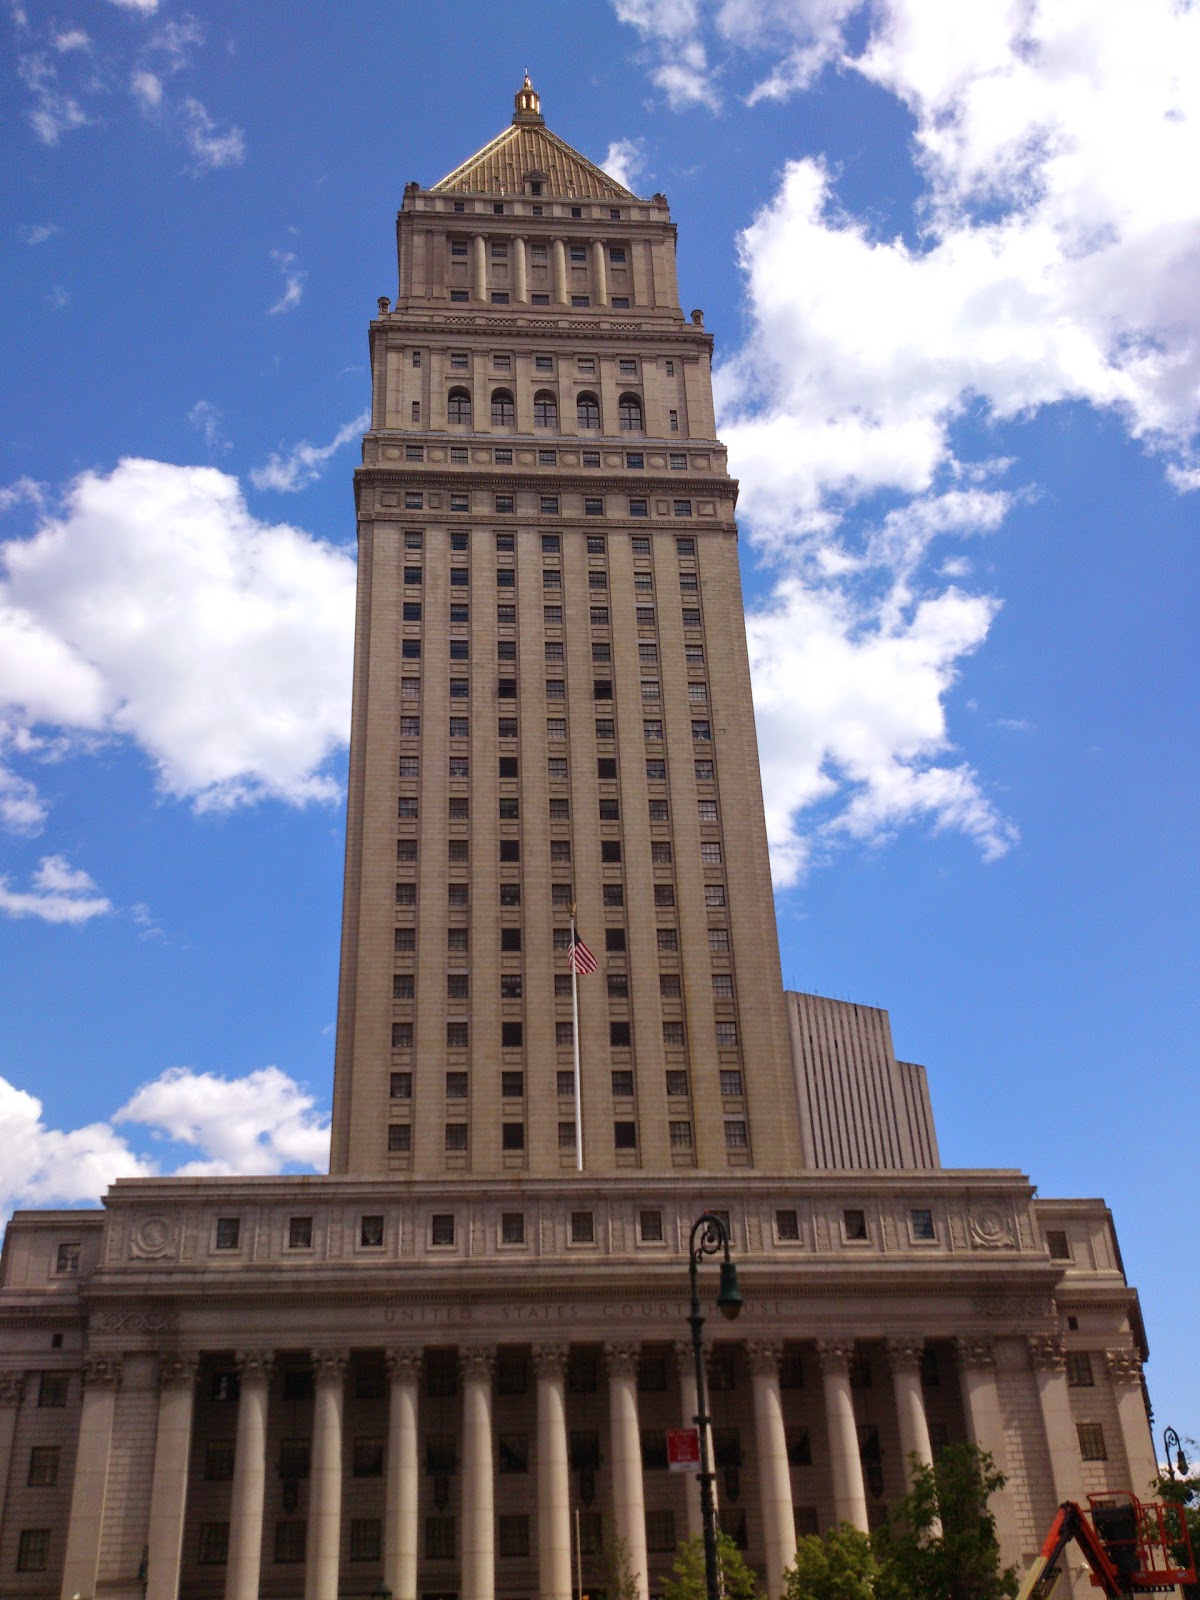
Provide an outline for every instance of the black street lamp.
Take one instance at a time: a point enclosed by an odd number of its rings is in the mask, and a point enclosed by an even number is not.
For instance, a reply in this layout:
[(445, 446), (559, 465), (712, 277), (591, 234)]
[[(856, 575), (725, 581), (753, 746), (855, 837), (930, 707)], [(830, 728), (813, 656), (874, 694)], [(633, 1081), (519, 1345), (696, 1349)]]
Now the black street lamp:
[(1189, 1464), (1177, 1431), (1171, 1425), (1164, 1428), (1163, 1439), (1164, 1456), (1167, 1475), (1174, 1479), (1177, 1466), (1180, 1477), (1186, 1478), (1189, 1471)]
[(738, 1284), (736, 1267), (731, 1259), (728, 1227), (723, 1218), (714, 1212), (704, 1211), (692, 1225), (689, 1244), (689, 1267), (691, 1298), (689, 1322), (691, 1328), (696, 1377), (698, 1413), (694, 1420), (699, 1430), (700, 1488), (705, 1560), (707, 1600), (721, 1600), (721, 1594), (713, 1488), (715, 1473), (710, 1466), (708, 1444), (709, 1415), (707, 1383), (703, 1356), (702, 1333), (704, 1318), (701, 1314), (697, 1271), (703, 1258), (723, 1251), (716, 1307), (727, 1320), (736, 1318), (744, 1303)]

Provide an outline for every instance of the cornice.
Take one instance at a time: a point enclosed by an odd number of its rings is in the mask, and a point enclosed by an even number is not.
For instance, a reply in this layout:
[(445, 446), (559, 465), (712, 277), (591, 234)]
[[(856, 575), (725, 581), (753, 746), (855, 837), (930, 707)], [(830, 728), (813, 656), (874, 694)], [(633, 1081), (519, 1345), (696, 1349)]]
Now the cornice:
[[(465, 484), (475, 488), (493, 485), (504, 491), (514, 488), (545, 492), (549, 484), (557, 491), (572, 490), (595, 493), (610, 490), (636, 496), (638, 489), (650, 494), (677, 495), (685, 488), (693, 498), (706, 492), (712, 497), (737, 497), (738, 481), (725, 475), (700, 476), (679, 472), (659, 478), (643, 474), (634, 479), (606, 476), (603, 469), (590, 469), (592, 475), (586, 477), (572, 469), (548, 468), (532, 471), (481, 464), (472, 471), (472, 466), (400, 462), (364, 464), (354, 469), (354, 480), (403, 487), (417, 480), (442, 486)], [(465, 521), (495, 520), (495, 512), (447, 512), (445, 516)], [(691, 518), (669, 519), (676, 532), (684, 534), (691, 530), (683, 524), (702, 522), (698, 515)], [(614, 519), (573, 516), (571, 521), (604, 523)], [(538, 513), (549, 525), (561, 513)], [(653, 518), (624, 519), (640, 523), (653, 522)]]
[(680, 320), (637, 322), (585, 316), (566, 317), (562, 307), (532, 308), (527, 318), (495, 313), (485, 306), (459, 313), (396, 308), (369, 321), (370, 336), (396, 334), (488, 333), (506, 336), (528, 335), (532, 342), (545, 344), (547, 337), (558, 334), (575, 346), (582, 341), (597, 343), (607, 341), (644, 349), (655, 342), (704, 348), (711, 354), (714, 347), (714, 335), (679, 316)]

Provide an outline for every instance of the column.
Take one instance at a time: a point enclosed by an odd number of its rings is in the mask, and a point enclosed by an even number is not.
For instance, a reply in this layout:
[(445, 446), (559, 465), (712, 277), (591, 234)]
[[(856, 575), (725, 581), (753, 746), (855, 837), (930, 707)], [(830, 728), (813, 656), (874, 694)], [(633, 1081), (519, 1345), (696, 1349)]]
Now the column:
[(159, 1400), (147, 1544), (147, 1581), (144, 1600), (177, 1600), (179, 1586), (198, 1356), (176, 1352), (159, 1357)]
[(598, 305), (607, 305), (609, 301), (607, 281), (606, 241), (602, 239), (593, 241), (593, 293), (594, 303)]
[(339, 1583), (343, 1450), (344, 1385), (349, 1353), (343, 1350), (312, 1351), (314, 1375), (313, 1432), (309, 1482), (305, 1585), (305, 1600), (337, 1600)]
[(638, 1344), (606, 1344), (604, 1348), (609, 1381), (610, 1415), (610, 1449), (612, 1480), (612, 1500), (618, 1536), (624, 1541), (637, 1600), (648, 1600), (648, 1567), (640, 1437), (636, 1382), (639, 1348)]
[(885, 1340), (886, 1355), (892, 1374), (898, 1419), (905, 1491), (912, 1487), (912, 1457), (916, 1455), (923, 1466), (932, 1466), (932, 1453), (921, 1383), (921, 1364), (925, 1344), (921, 1340), (896, 1337)]
[(1065, 1347), (1059, 1333), (1028, 1336), (1027, 1344), (1035, 1375), (1049, 1455), (1056, 1502), (1070, 1501), (1085, 1503), (1078, 1436), (1071, 1411), (1066, 1375)]
[(1113, 1388), (1128, 1468), (1129, 1486), (1138, 1498), (1157, 1498), (1151, 1487), (1159, 1473), (1142, 1384), (1142, 1364), (1138, 1351), (1129, 1347), (1105, 1350), (1104, 1355), (1105, 1365)]
[(0, 1522), (2, 1522), (10, 1475), (13, 1445), (16, 1423), (25, 1388), (25, 1376), (24, 1372), (6, 1371), (0, 1373)]
[(794, 1561), (796, 1551), (795, 1528), (790, 1473), (779, 1380), (779, 1364), (783, 1351), (782, 1341), (750, 1341), (746, 1346), (752, 1381), (760, 1501), (763, 1513), (767, 1584), (769, 1600), (777, 1600), (783, 1590), (783, 1572)]
[(568, 304), (566, 248), (563, 238), (555, 238), (552, 244), (552, 299), (554, 304)]
[(528, 303), (528, 281), (526, 239), (518, 237), (513, 242), (513, 279), (514, 301), (520, 303)]
[(865, 1490), (849, 1374), (850, 1364), (854, 1356), (854, 1341), (849, 1339), (818, 1339), (816, 1349), (822, 1375), (834, 1492), (835, 1516), (852, 1524), (864, 1532), (869, 1532)]
[(483, 234), (475, 234), (472, 243), (473, 257), (472, 298), (486, 303), (488, 301), (487, 256), (488, 240)]
[(463, 1379), (463, 1442), (462, 1553), (461, 1572), (462, 1600), (493, 1600), (495, 1588), (492, 1380), (496, 1351), (493, 1344), (461, 1348), (459, 1361)]
[(83, 1399), (61, 1592), (65, 1600), (77, 1594), (94, 1596), (104, 1515), (116, 1395), (120, 1379), (121, 1355), (89, 1354), (83, 1360)]
[[(673, 1349), (680, 1391), (681, 1426), (694, 1427), (700, 1410), (695, 1376), (693, 1351), (690, 1341), (681, 1340), (674, 1343)], [(703, 1524), (700, 1491), (697, 1473), (683, 1474), (685, 1481), (685, 1495), (688, 1538), (702, 1538)], [(709, 1458), (711, 1463), (711, 1435), (709, 1441)]]
[(390, 1384), (384, 1527), (384, 1585), (391, 1590), (395, 1600), (415, 1600), (417, 1580), (419, 1454), (419, 1386), (424, 1354), (419, 1348), (395, 1347), (385, 1352)]
[[(985, 1337), (960, 1336), (955, 1340), (965, 1420), (970, 1441), (979, 1449), (989, 1454), (998, 1470), (1007, 1475), (1008, 1467), (1004, 1422), (996, 1376), (995, 1354), (992, 1339)], [(1006, 1563), (1021, 1561), (1021, 1546), (1015, 1509), (1008, 1487), (993, 1494), (990, 1504), (995, 1519), (997, 1536)]]
[(565, 1385), (568, 1345), (534, 1345), (533, 1354), (537, 1391), (537, 1508), (539, 1588), (540, 1600), (572, 1600), (572, 1568), (569, 1467)]
[(274, 1359), (273, 1351), (238, 1351), (236, 1359), (240, 1383), (232, 1490), (225, 1600), (258, 1600), (262, 1545), (268, 1394)]

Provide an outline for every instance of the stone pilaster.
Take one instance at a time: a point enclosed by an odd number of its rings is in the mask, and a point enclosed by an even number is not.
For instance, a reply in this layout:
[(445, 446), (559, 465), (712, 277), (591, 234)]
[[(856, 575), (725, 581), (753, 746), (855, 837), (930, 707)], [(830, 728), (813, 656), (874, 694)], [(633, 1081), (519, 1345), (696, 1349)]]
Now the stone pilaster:
[(166, 1352), (159, 1357), (159, 1400), (147, 1544), (147, 1580), (145, 1600), (177, 1600), (179, 1587), (198, 1358), (194, 1353)]
[(835, 1515), (865, 1532), (869, 1531), (865, 1489), (849, 1373), (855, 1350), (855, 1340), (847, 1338), (825, 1338), (816, 1340), (816, 1349), (822, 1377), (833, 1478)]
[(617, 1534), (624, 1541), (636, 1590), (636, 1600), (648, 1600), (648, 1563), (637, 1390), (638, 1343), (612, 1343), (604, 1346), (609, 1382), (612, 1498)]
[(274, 1363), (274, 1351), (240, 1350), (236, 1357), (240, 1384), (225, 1594), (225, 1600), (258, 1600), (262, 1549), (268, 1398)]
[(796, 1545), (790, 1473), (779, 1380), (779, 1365), (783, 1351), (782, 1341), (749, 1341), (746, 1346), (752, 1381), (760, 1501), (763, 1519), (767, 1585), (769, 1600), (779, 1600), (784, 1570), (794, 1561)]
[(1027, 1339), (1028, 1352), (1035, 1375), (1050, 1461), (1056, 1502), (1085, 1503), (1078, 1438), (1072, 1414), (1066, 1376), (1066, 1351), (1060, 1333), (1031, 1334)]
[(532, 1347), (537, 1389), (537, 1505), (539, 1588), (541, 1600), (570, 1600), (572, 1589), (569, 1464), (565, 1390), (565, 1379), (569, 1348), (566, 1344), (543, 1344)]
[(1142, 1376), (1142, 1363), (1138, 1352), (1130, 1346), (1104, 1350), (1104, 1363), (1114, 1394), (1128, 1469), (1128, 1482), (1134, 1494), (1142, 1498), (1151, 1498), (1151, 1487), (1158, 1475), (1158, 1468), (1146, 1405)]
[(76, 1594), (94, 1596), (104, 1519), (116, 1395), (120, 1380), (121, 1358), (118, 1354), (90, 1353), (83, 1358), (83, 1397), (61, 1593), (68, 1600)]
[(492, 1381), (496, 1352), (494, 1344), (460, 1348), (460, 1364), (463, 1381), (463, 1417), (462, 1600), (495, 1600), (495, 1569)]
[[(970, 1442), (989, 1454), (999, 1471), (1008, 1475), (1008, 1461), (1004, 1422), (997, 1381), (994, 1343), (989, 1336), (963, 1335), (954, 1340), (966, 1426)], [(1008, 1487), (993, 1494), (991, 1507), (996, 1523), (997, 1536), (1007, 1561), (1019, 1559), (1020, 1543), (1016, 1512), (1011, 1491)]]
[(419, 1347), (389, 1347), (385, 1355), (389, 1377), (389, 1426), (384, 1524), (384, 1585), (391, 1590), (395, 1600), (415, 1600), (417, 1589), (419, 1453), (419, 1389), (424, 1353)]

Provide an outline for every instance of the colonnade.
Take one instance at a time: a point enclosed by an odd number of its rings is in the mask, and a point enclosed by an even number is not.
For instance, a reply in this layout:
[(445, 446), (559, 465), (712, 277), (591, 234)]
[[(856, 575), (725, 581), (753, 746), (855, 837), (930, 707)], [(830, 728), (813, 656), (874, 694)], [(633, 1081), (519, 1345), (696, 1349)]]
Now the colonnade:
[[(514, 304), (529, 304), (529, 273), (528, 242), (525, 237), (504, 235), (503, 242), (511, 248), (511, 275), (507, 281)], [(491, 285), (489, 279), (490, 239), (486, 234), (478, 233), (472, 236), (470, 299), (485, 304), (490, 302)], [(563, 237), (553, 237), (549, 242), (551, 267), (549, 289), (550, 304), (565, 306), (570, 303), (570, 294), (567, 252), (569, 242)], [(608, 306), (607, 238), (597, 238), (591, 241), (591, 280), (588, 292), (593, 306)]]
[[(149, 1511), (147, 1600), (177, 1600), (199, 1356), (171, 1352), (160, 1357), (159, 1407)], [(567, 1397), (568, 1344), (548, 1343), (531, 1347), (536, 1389), (536, 1547), (539, 1600), (572, 1600), (572, 1564)], [(458, 1347), (462, 1413), (461, 1600), (495, 1600), (495, 1548), (493, 1382), (497, 1346), (473, 1343)], [(383, 1582), (399, 1600), (417, 1595), (421, 1348), (400, 1346), (386, 1350), (388, 1436), (383, 1504)], [(272, 1350), (238, 1351), (239, 1393), (224, 1600), (257, 1600), (260, 1585), (267, 1472), (268, 1396), (276, 1359)], [(304, 1600), (337, 1600), (343, 1495), (343, 1411), (348, 1350), (313, 1351), (313, 1407)], [(752, 1338), (744, 1347), (751, 1382), (758, 1493), (768, 1591), (773, 1600), (795, 1551), (792, 1486), (780, 1382), (782, 1341)], [(121, 1357), (89, 1354), (62, 1595), (94, 1592)], [(616, 1533), (624, 1542), (640, 1600), (646, 1600), (648, 1563), (638, 1391), (639, 1344), (625, 1341), (603, 1346), (608, 1380), (610, 1502)], [(834, 1516), (867, 1531), (867, 1499), (852, 1388), (855, 1340), (823, 1337), (813, 1342), (823, 1390)], [(1082, 1499), (1083, 1489), (1061, 1340), (1051, 1334), (1028, 1338), (1057, 1499)], [(964, 1336), (955, 1340), (967, 1436), (1007, 1469), (1004, 1426), (991, 1339)], [(884, 1341), (902, 1456), (932, 1460), (921, 1378), (922, 1340), (892, 1336)], [(698, 1412), (691, 1347), (675, 1344), (679, 1414), (689, 1422)], [(1141, 1366), (1131, 1352), (1108, 1352), (1107, 1365), (1121, 1402), (1137, 1389)], [(1002, 1549), (1016, 1552), (1019, 1543), (1013, 1509), (1004, 1491), (993, 1502)], [(699, 1497), (693, 1479), (686, 1490), (688, 1537), (700, 1533)]]

